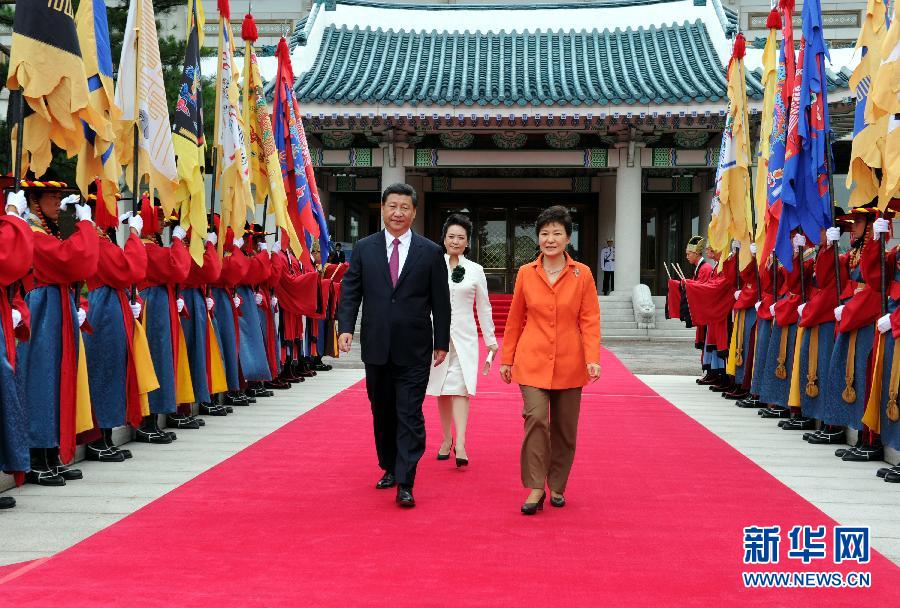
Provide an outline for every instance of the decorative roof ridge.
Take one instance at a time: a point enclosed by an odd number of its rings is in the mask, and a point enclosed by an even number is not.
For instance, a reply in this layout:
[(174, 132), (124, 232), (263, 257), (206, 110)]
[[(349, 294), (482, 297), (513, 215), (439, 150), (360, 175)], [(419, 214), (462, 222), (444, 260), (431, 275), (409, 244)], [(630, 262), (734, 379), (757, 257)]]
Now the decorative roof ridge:
[[(687, 0), (594, 0), (590, 2), (573, 2), (545, 3), (537, 2), (522, 4), (504, 4), (500, 3), (482, 4), (442, 4), (426, 2), (403, 4), (398, 4), (376, 0), (333, 0), (335, 5), (341, 5), (385, 9), (423, 10), (436, 11), (446, 10), (450, 11), (467, 10), (509, 10), (564, 9), (568, 10), (579, 9), (618, 8), (682, 2)], [(316, 0), (317, 5), (323, 0)], [(712, 2), (719, 2), (719, 0), (712, 0)]]
[(698, 18), (693, 21), (686, 20), (664, 24), (652, 24), (648, 26), (628, 27), (624, 29), (618, 26), (613, 29), (608, 28), (574, 29), (538, 29), (532, 30), (528, 28), (520, 31), (515, 29), (507, 31), (503, 28), (499, 31), (489, 30), (465, 30), (409, 29), (403, 28), (399, 29), (365, 26), (342, 24), (330, 24), (326, 27), (326, 31), (333, 30), (338, 33), (367, 32), (388, 35), (427, 35), (440, 36), (444, 35), (455, 36), (527, 36), (553, 34), (558, 35), (566, 35), (621, 34), (666, 31), (681, 28), (701, 27), (705, 29), (706, 25), (704, 21)]

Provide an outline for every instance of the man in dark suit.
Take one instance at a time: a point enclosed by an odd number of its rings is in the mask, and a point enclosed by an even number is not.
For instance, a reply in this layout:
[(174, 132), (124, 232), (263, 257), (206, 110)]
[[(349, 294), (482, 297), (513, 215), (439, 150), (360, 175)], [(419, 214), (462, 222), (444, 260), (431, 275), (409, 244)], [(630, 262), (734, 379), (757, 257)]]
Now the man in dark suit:
[(397, 485), (396, 501), (403, 507), (414, 507), (413, 490), (417, 463), (425, 451), (425, 429), (422, 405), (429, 377), (429, 364), (438, 365), (446, 358), (450, 339), (450, 308), (447, 270), (442, 250), (437, 244), (412, 232), (410, 228), (416, 215), (417, 199), (415, 190), (407, 184), (392, 184), (383, 191), (381, 209), (385, 229), (356, 242), (348, 271), (343, 278), (338, 316), (339, 346), (344, 353), (350, 350), (360, 304), (363, 304), (361, 331), (362, 359), (365, 365), (367, 391), (373, 415), (375, 441), (379, 464), (385, 473), (375, 487), (383, 490)]

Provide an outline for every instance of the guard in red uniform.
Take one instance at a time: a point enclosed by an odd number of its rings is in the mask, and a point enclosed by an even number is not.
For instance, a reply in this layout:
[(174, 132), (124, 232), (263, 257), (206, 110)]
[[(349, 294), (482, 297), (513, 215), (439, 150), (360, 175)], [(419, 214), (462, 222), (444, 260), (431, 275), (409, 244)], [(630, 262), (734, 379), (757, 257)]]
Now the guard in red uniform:
[[(30, 469), (28, 426), (23, 405), (16, 383), (16, 340), (27, 340), (29, 336), (29, 313), (20, 294), (20, 281), (30, 271), (33, 260), (33, 235), (23, 216), (27, 211), (27, 201), (24, 192), (17, 192), (5, 197), (0, 193), (0, 208), (5, 209), (5, 214), (0, 215), (0, 306), (0, 471), (16, 474), (16, 483), (23, 481), (23, 474)], [(15, 498), (0, 496), (0, 510), (15, 507)]]
[[(77, 300), (82, 282), (96, 273), (99, 255), (99, 239), (88, 204), (79, 204), (79, 195), (65, 195), (66, 183), (54, 181), (23, 181), (30, 208), (29, 222), (34, 232), (34, 272), (25, 282), (28, 293), (25, 298), (32, 320), (30, 341), (19, 343), (17, 353), (17, 380), (24, 396), (30, 432), (31, 470), (25, 477), (28, 482), (44, 485), (58, 486), (82, 477), (81, 470), (67, 468), (64, 464), (73, 461), (76, 444), (76, 409), (78, 400), (80, 327), (87, 317)], [(61, 224), (64, 217), (69, 217), (74, 207), (73, 233), (63, 240)]]
[(249, 267), (249, 260), (241, 250), (243, 243), (243, 236), (235, 239), (230, 226), (226, 231), (225, 241), (223, 249), (222, 269), (218, 280), (211, 284), (210, 295), (215, 304), (215, 313), (213, 319), (223, 359), (228, 390), (224, 398), (225, 406), (247, 406), (252, 402), (241, 390), (241, 381), (239, 351), (240, 347), (239, 312), (242, 301), (236, 292), (237, 285), (242, 281)]

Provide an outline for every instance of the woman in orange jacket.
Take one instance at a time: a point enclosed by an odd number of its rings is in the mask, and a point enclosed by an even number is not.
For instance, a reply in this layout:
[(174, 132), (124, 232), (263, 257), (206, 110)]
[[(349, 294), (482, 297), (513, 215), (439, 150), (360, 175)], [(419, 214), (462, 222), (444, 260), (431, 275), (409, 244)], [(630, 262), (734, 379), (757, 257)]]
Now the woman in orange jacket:
[(523, 514), (532, 515), (543, 508), (546, 485), (551, 489), (551, 506), (565, 506), (564, 492), (574, 456), (582, 386), (600, 377), (600, 313), (596, 285), (589, 267), (573, 260), (566, 252), (572, 234), (572, 218), (563, 206), (553, 206), (542, 212), (535, 221), (540, 254), (536, 260), (519, 268), (502, 346), (501, 377), (507, 383), (514, 381), (520, 385), (524, 403), (523, 413), (525, 432), (521, 454), (521, 472), (523, 485), (531, 491), (521, 510)]

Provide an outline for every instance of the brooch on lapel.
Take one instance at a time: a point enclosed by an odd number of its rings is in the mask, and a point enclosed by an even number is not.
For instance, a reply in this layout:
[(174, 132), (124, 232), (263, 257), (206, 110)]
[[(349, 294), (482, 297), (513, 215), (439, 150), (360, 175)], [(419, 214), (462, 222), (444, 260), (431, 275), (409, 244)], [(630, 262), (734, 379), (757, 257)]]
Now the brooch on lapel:
[(573, 273), (576, 277), (580, 276), (580, 271), (578, 268), (574, 268), (576, 269), (573, 269)]
[(459, 283), (463, 280), (465, 273), (465, 268), (461, 265), (458, 264), (451, 273), (451, 278), (454, 283)]

